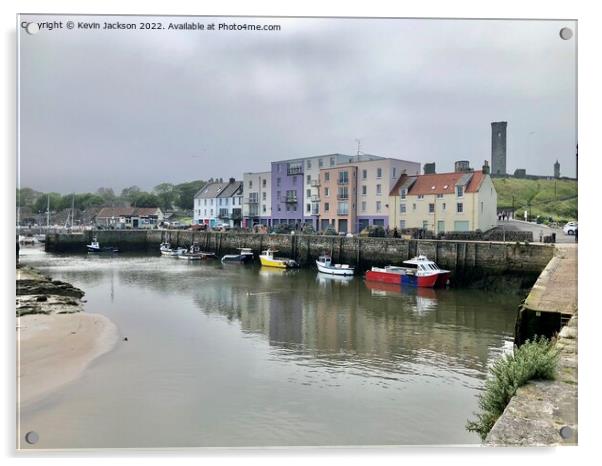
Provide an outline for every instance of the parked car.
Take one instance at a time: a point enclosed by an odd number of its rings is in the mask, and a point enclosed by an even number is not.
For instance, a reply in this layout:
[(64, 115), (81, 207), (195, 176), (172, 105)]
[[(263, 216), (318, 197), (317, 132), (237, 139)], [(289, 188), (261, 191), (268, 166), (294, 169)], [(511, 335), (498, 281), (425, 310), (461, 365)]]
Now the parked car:
[(563, 228), (564, 233), (568, 235), (574, 235), (577, 233), (578, 227), (578, 223), (573, 221), (571, 221), (566, 224)]

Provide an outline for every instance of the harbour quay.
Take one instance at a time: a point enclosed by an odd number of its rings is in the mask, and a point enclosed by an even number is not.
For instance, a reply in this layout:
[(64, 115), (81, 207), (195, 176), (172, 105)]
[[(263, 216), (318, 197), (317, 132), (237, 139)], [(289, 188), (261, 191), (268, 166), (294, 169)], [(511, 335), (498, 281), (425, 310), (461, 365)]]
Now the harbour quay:
[(320, 235), (257, 234), (240, 232), (213, 232), (182, 230), (99, 230), (73, 234), (49, 234), (44, 245), (47, 252), (67, 252), (84, 251), (93, 237), (97, 238), (101, 244), (111, 244), (123, 251), (157, 251), (161, 243), (168, 242), (174, 247), (189, 247), (196, 242), (202, 249), (219, 255), (236, 252), (240, 248), (251, 248), (256, 255), (269, 248), (295, 260), (302, 266), (313, 265), (318, 257), (327, 252), (335, 262), (351, 264), (363, 271), (373, 266), (400, 265), (406, 260), (420, 254), (426, 255), (441, 266), (454, 272), (456, 278), (468, 282), (483, 278), (483, 274), (507, 279), (513, 277), (520, 280), (522, 287), (531, 286), (554, 255), (554, 246), (549, 244), (533, 243), (450, 240), (424, 240), (370, 237), (351, 237)]

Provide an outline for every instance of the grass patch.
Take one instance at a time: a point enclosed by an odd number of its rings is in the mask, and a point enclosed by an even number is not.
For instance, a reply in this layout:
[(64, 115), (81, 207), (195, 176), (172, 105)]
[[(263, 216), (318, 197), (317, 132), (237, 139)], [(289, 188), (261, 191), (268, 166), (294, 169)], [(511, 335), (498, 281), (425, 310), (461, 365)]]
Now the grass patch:
[(542, 337), (525, 343), (519, 347), (515, 347), (513, 354), (506, 355), (496, 361), (490, 369), (490, 374), (485, 384), (484, 393), (479, 396), (479, 407), (482, 412), (475, 415), (477, 419), (466, 424), (466, 430), (479, 433), (483, 441), (510, 401), (515, 394), (518, 388), (524, 385), (530, 380), (553, 380), (555, 376), (559, 352), (552, 341)]

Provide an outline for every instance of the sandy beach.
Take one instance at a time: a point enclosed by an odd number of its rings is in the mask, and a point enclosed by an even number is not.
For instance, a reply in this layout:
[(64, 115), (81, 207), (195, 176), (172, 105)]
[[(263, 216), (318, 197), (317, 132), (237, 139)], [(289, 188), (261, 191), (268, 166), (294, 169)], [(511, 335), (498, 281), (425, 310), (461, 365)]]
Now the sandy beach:
[(44, 315), (27, 315), (17, 319), (18, 359), (18, 399), (21, 407), (40, 400), (53, 391), (77, 378), (92, 360), (112, 349), (118, 339), (117, 327), (107, 318), (101, 315), (80, 313)]
[(58, 388), (76, 379), (93, 360), (112, 349), (118, 340), (118, 329), (108, 318), (98, 314), (84, 313), (81, 298), (84, 293), (68, 283), (52, 280), (34, 269), (27, 267), (20, 267), (17, 271), (17, 386), (18, 402), (21, 408), (40, 400)]

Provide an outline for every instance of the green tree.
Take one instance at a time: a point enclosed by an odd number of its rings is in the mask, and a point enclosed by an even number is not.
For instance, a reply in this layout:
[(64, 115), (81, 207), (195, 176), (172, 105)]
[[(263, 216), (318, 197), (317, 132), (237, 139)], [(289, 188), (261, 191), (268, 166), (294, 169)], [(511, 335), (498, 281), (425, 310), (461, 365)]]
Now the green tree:
[(141, 192), (133, 201), (132, 205), (136, 207), (160, 207), (160, 201), (158, 197), (154, 194), (145, 192)]
[(106, 203), (108, 204), (114, 201), (115, 201), (116, 197), (112, 188), (100, 187), (98, 189), (96, 193), (103, 198)]
[(159, 200), (159, 206), (164, 210), (168, 210), (172, 208), (173, 204), (177, 197), (177, 193), (174, 188), (174, 185), (170, 183), (162, 183), (154, 187), (153, 192)]
[(120, 196), (123, 200), (126, 200), (132, 203), (133, 203), (136, 198), (142, 191), (138, 186), (134, 185), (123, 189)]
[(177, 193), (177, 197), (175, 201), (176, 206), (184, 210), (192, 210), (194, 207), (194, 195), (206, 185), (206, 182), (201, 180), (197, 180), (195, 181), (187, 182), (176, 185), (175, 189)]
[(28, 207), (34, 209), (35, 203), (40, 196), (42, 196), (42, 193), (34, 190), (30, 188), (24, 187), (26, 188), (16, 189), (16, 207)]
[(52, 192), (54, 193), (44, 193), (35, 201), (34, 206), (34, 211), (40, 213), (46, 212), (47, 208), (48, 196), (50, 199), (50, 211), (55, 211), (60, 210), (61, 206), (62, 198), (61, 194)]

